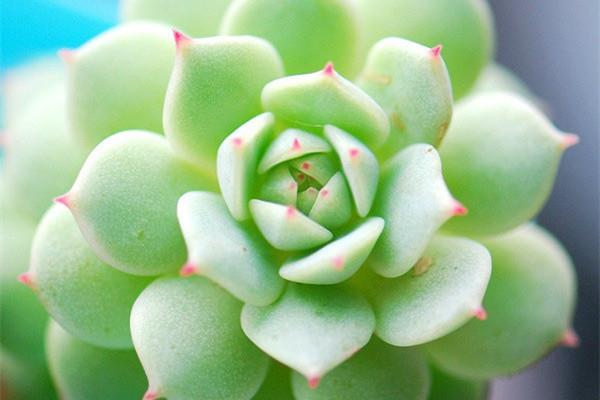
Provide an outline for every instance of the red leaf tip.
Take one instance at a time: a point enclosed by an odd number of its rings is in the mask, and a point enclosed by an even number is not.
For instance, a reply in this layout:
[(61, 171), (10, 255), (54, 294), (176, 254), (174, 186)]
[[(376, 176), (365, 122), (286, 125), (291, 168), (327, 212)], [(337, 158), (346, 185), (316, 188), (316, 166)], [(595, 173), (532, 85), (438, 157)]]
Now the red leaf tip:
[(21, 274), (17, 277), (17, 279), (18, 281), (23, 284), (31, 288), (35, 287), (34, 286), (34, 283), (32, 274), (28, 272), (26, 272)]
[(454, 200), (452, 207), (451, 212), (453, 216), (464, 216), (468, 214), (468, 209), (461, 203), (456, 200)]
[(579, 143), (580, 139), (578, 135), (574, 134), (566, 134), (562, 135), (561, 140), (560, 147), (564, 150), (574, 146)]
[(357, 148), (352, 148), (349, 150), (349, 154), (351, 158), (355, 158), (360, 154), (360, 150)]
[(292, 145), (292, 149), (297, 151), (301, 149), (301, 144), (298, 138), (295, 138), (293, 141)]
[(332, 263), (335, 270), (341, 271), (344, 267), (345, 262), (344, 257), (340, 256), (337, 256), (332, 259)]
[(308, 378), (308, 384), (309, 388), (314, 389), (316, 389), (318, 386), (320, 382), (321, 378), (320, 376), (312, 376)]
[(60, 59), (64, 62), (68, 64), (73, 62), (75, 60), (76, 52), (75, 50), (69, 49), (59, 49), (57, 53)]
[(333, 76), (335, 71), (334, 72), (334, 67), (332, 62), (328, 62), (323, 69), (323, 74), (327, 76)]
[(177, 30), (173, 29), (173, 35), (177, 49), (181, 49), (192, 41), (192, 38)]
[(67, 192), (66, 194), (59, 196), (53, 199), (54, 202), (58, 204), (62, 204), (68, 208), (70, 207), (70, 196)]
[(481, 306), (474, 310), (473, 314), (475, 318), (482, 321), (487, 319), (488, 315), (487, 316), (487, 311)]
[(154, 391), (150, 390), (148, 390), (144, 395), (142, 400), (154, 400), (158, 398), (158, 394)]
[(580, 339), (577, 333), (571, 328), (566, 331), (561, 339), (560, 344), (563, 346), (570, 348), (574, 348), (578, 347), (580, 343)]
[(289, 218), (291, 218), (295, 216), (296, 214), (296, 209), (292, 206), (288, 206), (286, 210), (286, 216)]
[(187, 261), (182, 267), (179, 272), (179, 275), (183, 277), (188, 277), (193, 275), (198, 274), (198, 268), (195, 264), (190, 261)]
[(439, 57), (441, 53), (443, 46), (440, 44), (430, 49), (431, 53), (434, 57)]

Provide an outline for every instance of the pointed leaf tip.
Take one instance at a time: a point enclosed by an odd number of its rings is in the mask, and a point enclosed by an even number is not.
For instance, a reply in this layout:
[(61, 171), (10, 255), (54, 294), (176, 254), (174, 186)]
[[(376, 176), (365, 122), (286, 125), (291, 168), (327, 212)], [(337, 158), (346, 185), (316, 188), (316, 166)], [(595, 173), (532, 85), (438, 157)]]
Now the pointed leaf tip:
[(70, 195), (67, 193), (53, 199), (54, 202), (58, 204), (61, 204), (67, 207), (68, 208), (70, 208)]
[(173, 35), (177, 49), (181, 49), (182, 48), (192, 41), (192, 38), (177, 30), (173, 29)]
[(144, 394), (142, 400), (154, 400), (158, 398), (158, 394), (155, 391), (149, 390)]
[(439, 57), (443, 48), (444, 47), (440, 44), (438, 44), (438, 45), (430, 49), (432, 55), (435, 57)]
[(318, 376), (307, 377), (307, 381), (309, 388), (314, 389), (316, 389), (318, 386), (321, 380), (321, 378), (322, 377)]
[(487, 319), (488, 315), (486, 310), (481, 306), (474, 310), (473, 314), (476, 319), (483, 321)]
[(563, 136), (562, 134), (560, 145), (561, 149), (565, 150), (578, 144), (580, 140), (580, 137), (576, 134), (564, 134)]
[(464, 216), (468, 214), (468, 209), (461, 203), (455, 200), (452, 206), (452, 212), (451, 212), (453, 216)]
[(576, 348), (578, 347), (580, 343), (580, 339), (578, 334), (571, 328), (565, 332), (565, 333), (563, 337), (561, 338), (560, 345), (570, 348)]
[(57, 53), (60, 59), (67, 64), (68, 64), (72, 63), (75, 59), (76, 53), (76, 51), (71, 49), (59, 49)]
[(28, 272), (27, 272), (20, 274), (17, 278), (18, 281), (23, 284), (31, 288), (34, 288), (34, 283), (32, 274)]
[(185, 277), (190, 277), (190, 276), (198, 274), (199, 269), (196, 265), (189, 261), (182, 266), (182, 267), (179, 272), (180, 276)]
[(334, 68), (333, 64), (332, 62), (328, 62), (325, 66), (323, 70), (323, 74), (327, 76), (333, 76), (335, 71)]

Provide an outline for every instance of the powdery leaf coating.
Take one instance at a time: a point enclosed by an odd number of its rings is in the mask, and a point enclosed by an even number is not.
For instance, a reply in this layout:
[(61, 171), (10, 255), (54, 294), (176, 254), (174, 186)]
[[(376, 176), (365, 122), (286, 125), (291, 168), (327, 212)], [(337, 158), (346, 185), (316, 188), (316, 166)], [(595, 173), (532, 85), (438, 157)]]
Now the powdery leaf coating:
[(414, 346), (435, 340), (453, 331), (478, 314), (491, 273), (491, 259), (487, 250), (481, 245), (471, 240), (460, 238), (437, 236), (432, 240), (420, 261), (411, 273), (392, 279), (382, 278), (375, 275), (357, 277), (358, 284), (367, 286), (368, 297), (373, 307), (377, 319), (376, 334), (383, 340), (395, 346)]
[(255, 199), (250, 201), (250, 210), (254, 220), (258, 228), (267, 241), (274, 247), (280, 250), (302, 250), (311, 248), (325, 243), (332, 239), (333, 235), (330, 231), (312, 220), (292, 206), (287, 206)]
[(292, 371), (287, 367), (272, 359), (271, 361), (267, 376), (259, 391), (251, 400), (295, 400), (292, 392), (291, 381), (291, 377)]
[(387, 157), (391, 157), (399, 150), (413, 143), (426, 143), (438, 146), (441, 142), (450, 123), (453, 103), (451, 85), (446, 66), (440, 53), (441, 49), (436, 47), (432, 49), (401, 38), (386, 38), (376, 43), (369, 53), (366, 63), (357, 81), (358, 85), (383, 107), (389, 118), (391, 130), (388, 140), (379, 151)]
[(450, 221), (444, 228), (453, 232), (472, 235), (488, 235), (507, 231), (527, 221), (538, 213), (550, 193), (561, 157), (573, 136), (562, 135), (537, 108), (521, 98), (509, 93), (496, 92), (469, 97), (457, 105), (451, 126), (440, 149), (445, 179), (452, 193), (470, 210), (466, 217)]
[(121, 349), (132, 347), (129, 329), (129, 316), (132, 305), (143, 289), (150, 283), (151, 279), (129, 275), (114, 269), (97, 258), (83, 237), (71, 213), (62, 205), (54, 205), (44, 216), (36, 231), (31, 252), (31, 265), (28, 273), (33, 284), (33, 288), (40, 301), (56, 321), (71, 334), (80, 339), (97, 346)]
[(252, 304), (262, 306), (273, 303), (283, 290), (284, 282), (278, 275), (272, 252), (267, 243), (263, 241), (258, 232), (240, 224), (231, 217), (221, 197), (216, 194), (205, 192), (188, 192), (178, 201), (178, 217), (188, 248), (188, 260), (184, 268), (189, 267), (199, 274), (213, 280), (240, 300)]
[(56, 322), (52, 321), (49, 325), (46, 342), (48, 353), (48, 362), (53, 379), (58, 391), (63, 399), (84, 399), (89, 400), (124, 399), (141, 399), (145, 389), (145, 375), (134, 350), (116, 350), (93, 346), (72, 336), (61, 328)]
[(357, 211), (359, 216), (365, 217), (370, 211), (376, 196), (379, 178), (379, 165), (377, 159), (374, 155), (365, 145), (348, 133), (332, 125), (327, 125), (324, 130), (325, 135), (332, 144), (337, 154), (340, 161), (351, 191)]
[(281, 76), (283, 72), (281, 61), (274, 48), (267, 42), (261, 39), (249, 36), (231, 37), (214, 37), (199, 39), (191, 39), (176, 32), (177, 56), (165, 101), (163, 118), (165, 133), (170, 144), (179, 155), (196, 164), (208, 174), (214, 174), (216, 156), (218, 148), (225, 138), (244, 123), (261, 112), (261, 92), (266, 83)]
[(220, 146), (217, 155), (217, 175), (220, 189), (229, 210), (236, 220), (244, 220), (249, 217), (248, 204), (253, 187), (256, 170), (260, 156), (263, 152), (273, 131), (275, 121), (273, 115), (269, 113), (263, 113), (247, 122), (228, 136)]
[(123, 21), (140, 20), (153, 20), (163, 22), (169, 26), (173, 26), (186, 32), (194, 37), (200, 37), (213, 36), (218, 33), (219, 23), (231, 1), (232, 0), (124, 0), (121, 3), (121, 17)]
[(430, 394), (428, 400), (484, 400), (488, 399), (489, 387), (487, 382), (483, 380), (470, 380), (453, 376), (441, 370), (430, 364), (430, 369), (432, 377), (432, 382)]
[(96, 147), (86, 161), (73, 187), (68, 194), (59, 200), (67, 205), (72, 212), (84, 236), (100, 259), (121, 271), (137, 275), (155, 275), (178, 270), (186, 259), (185, 244), (177, 221), (176, 206), (180, 196), (189, 190), (213, 188), (194, 167), (176, 158), (169, 148), (164, 137), (144, 131), (125, 131), (109, 137)]
[(350, 192), (344, 176), (341, 172), (337, 172), (318, 192), (318, 194), (308, 214), (309, 218), (329, 229), (339, 228), (346, 224), (350, 219), (352, 215), (352, 200)]
[(388, 278), (397, 277), (407, 272), (420, 258), (433, 235), (443, 223), (458, 211), (464, 212), (448, 191), (442, 175), (440, 158), (432, 145), (416, 144), (408, 147), (388, 162), (384, 168), (377, 200), (374, 206), (373, 214), (382, 217), (386, 222), (386, 226), (369, 260), (369, 265), (380, 275)]
[(266, 307), (244, 306), (241, 319), (244, 332), (255, 344), (272, 357), (303, 374), (312, 383), (343, 362), (368, 342), (373, 331), (375, 320), (369, 304), (362, 296), (345, 286), (309, 286), (289, 283), (283, 296), (274, 304)]
[(358, 21), (353, 5), (345, 0), (234, 0), (228, 9), (222, 22), (221, 34), (234, 35), (247, 34), (264, 38), (271, 42), (281, 55), (288, 75), (306, 73), (316, 70), (327, 62), (332, 61), (346, 74), (353, 74), (357, 66)]
[(280, 269), (279, 274), (287, 280), (300, 283), (321, 285), (337, 284), (350, 278), (361, 267), (373, 248), (384, 227), (384, 220), (380, 218), (370, 218), (346, 235), (339, 238), (316, 251), (302, 258), (286, 262)]
[(333, 399), (356, 400), (374, 399), (381, 400), (426, 400), (430, 385), (430, 374), (424, 357), (417, 349), (404, 349), (387, 345), (374, 337), (367, 346), (360, 350), (357, 354), (325, 376), (316, 388), (310, 388), (300, 374), (294, 373), (292, 379), (293, 392), (297, 400), (326, 400)]
[(365, 38), (361, 58), (373, 44), (386, 37), (401, 37), (431, 47), (441, 44), (444, 46), (444, 58), (448, 66), (455, 98), (459, 98), (466, 94), (475, 82), (480, 72), (488, 63), (492, 57), (494, 48), (494, 39), (493, 20), (489, 6), (485, 0), (356, 0)]
[(332, 124), (350, 133), (368, 145), (375, 147), (379, 146), (387, 139), (390, 129), (388, 119), (385, 113), (377, 103), (357, 86), (340, 75), (333, 69), (333, 65), (327, 64), (323, 70), (308, 74), (283, 77), (269, 83), (264, 87), (262, 94), (262, 102), (265, 109), (272, 112), (278, 117), (289, 123), (302, 127), (310, 128), (321, 127), (327, 124)]
[(484, 241), (492, 256), (493, 263), (492, 276), (483, 304), (489, 316), (486, 321), (472, 321), (449, 335), (427, 345), (428, 352), (437, 366), (456, 375), (476, 379), (484, 379), (516, 373), (544, 355), (561, 341), (568, 329), (572, 319), (575, 300), (575, 278), (572, 264), (563, 248), (551, 235), (535, 225), (526, 225), (504, 235)]
[(248, 340), (240, 327), (239, 317), (242, 304), (209, 280), (196, 276), (188, 278), (167, 277), (156, 280), (143, 292), (134, 305), (131, 316), (131, 330), (134, 344), (149, 381), (148, 398), (166, 397), (170, 400), (209, 399), (249, 399), (257, 392), (266, 375), (269, 361), (267, 357)]
[(86, 151), (72, 138), (67, 125), (66, 109), (64, 88), (59, 83), (41, 91), (33, 97), (20, 109), (11, 126), (7, 127), (5, 160), (3, 167), (7, 188), (19, 201), (14, 205), (37, 221), (52, 203), (53, 198), (65, 192), (72, 184), (86, 156)]
[(73, 132), (87, 148), (92, 148), (105, 138), (117, 132), (130, 129), (141, 129), (162, 132), (162, 110), (168, 83), (175, 56), (175, 48), (170, 31), (167, 26), (150, 22), (131, 22), (114, 28), (103, 33), (85, 44), (80, 48), (63, 55), (67, 66), (68, 88), (68, 111)]

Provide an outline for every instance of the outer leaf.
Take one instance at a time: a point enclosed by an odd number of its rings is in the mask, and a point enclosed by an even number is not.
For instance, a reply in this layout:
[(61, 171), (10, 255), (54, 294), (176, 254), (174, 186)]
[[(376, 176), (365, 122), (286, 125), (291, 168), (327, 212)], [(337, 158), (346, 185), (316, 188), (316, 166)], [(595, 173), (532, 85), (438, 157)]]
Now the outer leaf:
[(68, 206), (73, 213), (84, 236), (101, 259), (121, 271), (138, 275), (154, 275), (177, 270), (185, 261), (185, 244), (177, 222), (176, 209), (177, 201), (182, 194), (192, 189), (203, 189), (211, 187), (192, 166), (175, 158), (163, 137), (145, 131), (125, 131), (106, 139), (90, 154), (69, 194), (59, 199)]
[(467, 239), (438, 236), (433, 239), (421, 260), (427, 264), (419, 262), (413, 272), (394, 279), (381, 278), (374, 275), (358, 277), (359, 284), (368, 285), (369, 298), (374, 309), (377, 321), (376, 334), (383, 340), (395, 346), (414, 346), (437, 339), (455, 330), (477, 314), (482, 312), (481, 305), (491, 273), (491, 259), (487, 250), (479, 244)]
[(326, 373), (340, 364), (368, 342), (374, 327), (374, 317), (369, 305), (363, 297), (344, 286), (333, 286), (323, 287), (289, 284), (285, 293), (277, 303), (266, 307), (257, 307), (245, 304), (242, 314), (242, 327), (247, 336), (259, 347), (274, 358), (300, 372), (313, 383)]
[(377, 103), (359, 88), (333, 70), (333, 66), (329, 64), (321, 71), (305, 75), (289, 76), (275, 80), (264, 87), (262, 94), (262, 102), (265, 109), (288, 122), (303, 127), (319, 127), (329, 124), (337, 126), (351, 133), (364, 142), (375, 147), (382, 144), (388, 136), (390, 127), (386, 114)]
[(352, 73), (356, 66), (356, 54), (358, 39), (358, 22), (351, 4), (344, 0), (306, 0), (302, 1), (260, 0), (236, 0), (229, 7), (221, 26), (221, 33), (232, 35), (248, 34), (265, 38), (273, 44), (283, 58), (287, 74), (296, 74), (314, 71), (328, 61), (333, 61), (346, 73)]
[(298, 373), (293, 374), (292, 382), (294, 394), (297, 400), (326, 400), (333, 399), (356, 400), (372, 399), (383, 400), (426, 400), (430, 385), (430, 376), (424, 356), (417, 349), (404, 349), (393, 347), (373, 338), (369, 344), (350, 359), (329, 373), (322, 381), (317, 388), (310, 388)]
[(264, 113), (252, 119), (233, 132), (220, 146), (217, 155), (217, 173), (220, 189), (229, 210), (236, 220), (244, 220), (249, 217), (248, 204), (259, 158), (273, 130), (275, 120), (272, 114)]
[(192, 267), (196, 272), (213, 280), (244, 302), (256, 305), (268, 305), (275, 301), (283, 289), (284, 282), (277, 274), (277, 268), (273, 261), (273, 257), (268, 246), (259, 236), (257, 232), (246, 229), (230, 216), (224, 203), (219, 195), (206, 192), (188, 192), (178, 202), (178, 217), (188, 248), (188, 262), (185, 268)]
[(123, 21), (138, 20), (154, 20), (163, 22), (170, 26), (176, 27), (195, 37), (215, 36), (218, 33), (219, 23), (227, 8), (231, 0), (204, 0), (200, 1), (194, 0), (123, 0), (121, 3), (121, 16)]
[(429, 0), (425, 2), (421, 0), (358, 0), (357, 3), (365, 37), (360, 57), (364, 57), (368, 49), (379, 40), (389, 37), (402, 37), (432, 47), (442, 43), (444, 47), (444, 58), (448, 65), (455, 97), (458, 98), (466, 94), (476, 80), (481, 70), (487, 65), (493, 54), (494, 46), (493, 20), (489, 6), (485, 0)]
[(521, 96), (535, 103), (542, 101), (536, 97), (522, 80), (507, 68), (497, 63), (490, 63), (482, 72), (470, 94), (476, 94), (488, 92), (503, 91), (511, 92)]
[(153, 282), (136, 301), (131, 316), (131, 328), (134, 344), (149, 381), (148, 398), (166, 397), (170, 400), (182, 400), (207, 398), (234, 399), (247, 399), (252, 397), (258, 390), (266, 375), (269, 361), (244, 335), (238, 322), (242, 304), (216, 285), (202, 277), (181, 278), (165, 277)]
[(390, 119), (391, 132), (386, 145), (382, 146), (381, 153), (391, 157), (400, 149), (414, 143), (427, 143), (438, 146), (445, 134), (452, 116), (452, 90), (446, 66), (440, 54), (440, 48), (431, 49), (401, 38), (394, 37), (381, 40), (371, 50), (365, 66), (358, 80), (358, 85), (381, 105)]
[(274, 247), (281, 250), (302, 250), (314, 247), (325, 243), (332, 239), (332, 233), (297, 210), (293, 207), (253, 199), (250, 203), (250, 209), (254, 219), (259, 229), (267, 241)]
[(33, 283), (35, 292), (52, 317), (56, 320), (70, 333), (78, 338), (94, 345), (111, 348), (131, 348), (132, 344), (129, 329), (129, 314), (134, 301), (151, 280), (147, 278), (132, 276), (116, 270), (98, 259), (83, 237), (73, 217), (67, 209), (61, 205), (55, 205), (45, 215), (38, 227), (32, 246), (31, 267), (28, 273)]
[(131, 129), (143, 129), (158, 132), (162, 131), (161, 116), (170, 73), (173, 66), (175, 51), (171, 33), (167, 26), (148, 22), (133, 22), (118, 26), (96, 37), (74, 52), (64, 54), (68, 69), (68, 104), (70, 121), (74, 132), (83, 144), (91, 148), (108, 136), (120, 131)]
[(295, 399), (292, 393), (291, 382), (291, 370), (287, 367), (273, 360), (272, 359), (267, 376), (259, 391), (251, 400), (295, 400)]
[(419, 259), (432, 236), (445, 221), (458, 211), (465, 211), (452, 198), (444, 182), (441, 170), (441, 164), (438, 154), (432, 146), (423, 144), (414, 144), (402, 151), (385, 166), (376, 203), (373, 213), (382, 217), (386, 222), (386, 227), (372, 254), (369, 263), (377, 273), (385, 277), (397, 277), (407, 272)]
[(364, 217), (369, 213), (376, 195), (379, 176), (379, 165), (376, 158), (370, 150), (362, 143), (346, 132), (328, 124), (325, 128), (325, 135), (334, 147), (339, 158), (351, 191), (359, 216)]
[(552, 188), (559, 162), (565, 148), (573, 144), (576, 139), (573, 135), (562, 135), (538, 109), (526, 101), (512, 94), (496, 92), (470, 97), (456, 107), (452, 125), (439, 153), (443, 161), (444, 175), (450, 188), (457, 198), (469, 208), (470, 212), (466, 218), (452, 221), (444, 228), (452, 231), (473, 235), (486, 235), (498, 233), (511, 229), (527, 221), (537, 214), (545, 202)]
[(575, 300), (575, 278), (572, 264), (561, 245), (545, 231), (533, 225), (527, 225), (507, 234), (483, 242), (492, 253), (493, 265), (492, 276), (484, 301), (489, 317), (485, 322), (473, 321), (451, 334), (428, 345), (429, 352), (436, 364), (454, 374), (475, 379), (487, 379), (495, 376), (513, 374), (540, 358), (559, 342), (566, 332), (572, 319)]
[(73, 337), (66, 332), (56, 322), (51, 322), (48, 329), (46, 345), (48, 350), (48, 360), (53, 379), (62, 398), (69, 399), (103, 400), (108, 399), (137, 399), (143, 397), (145, 386), (145, 377), (144, 372), (136, 355), (133, 350), (113, 350), (92, 346)]
[(432, 385), (430, 394), (428, 400), (487, 400), (490, 387), (486, 381), (470, 380), (456, 377), (448, 374), (431, 365), (432, 379)]
[(309, 217), (318, 223), (329, 229), (333, 229), (338, 228), (346, 224), (352, 216), (352, 202), (350, 193), (344, 177), (342, 173), (338, 172), (322, 187), (309, 213)]
[(215, 160), (218, 147), (228, 135), (247, 121), (261, 112), (260, 93), (265, 84), (283, 74), (281, 60), (272, 46), (262, 39), (251, 37), (214, 37), (194, 40), (176, 33), (177, 47), (177, 57), (169, 85), (164, 107), (163, 122), (167, 138), (178, 154), (193, 162), (207, 173), (214, 173)]
[(279, 272), (282, 277), (290, 281), (309, 284), (335, 284), (350, 278), (361, 267), (373, 248), (384, 227), (384, 220), (380, 218), (370, 218), (356, 229), (343, 237), (339, 238), (313, 253), (301, 259), (290, 261), (283, 265)]

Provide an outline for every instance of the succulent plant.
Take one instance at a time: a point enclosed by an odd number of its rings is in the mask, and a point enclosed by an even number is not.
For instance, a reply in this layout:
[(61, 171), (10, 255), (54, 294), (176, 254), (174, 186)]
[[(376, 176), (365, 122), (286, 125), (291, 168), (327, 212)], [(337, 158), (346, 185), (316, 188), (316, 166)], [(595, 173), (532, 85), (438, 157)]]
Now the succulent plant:
[[(16, 284), (16, 277), (31, 288), (51, 318), (45, 343), (48, 363), (58, 393), (65, 399), (446, 399), (484, 399), (490, 379), (521, 371), (558, 344), (575, 345), (578, 340), (571, 326), (576, 297), (574, 270), (567, 253), (550, 234), (531, 222), (549, 195), (563, 151), (578, 141), (576, 135), (561, 133), (541, 110), (539, 101), (508, 73), (490, 62), (493, 46), (491, 17), (484, 1), (452, 1), (453, 13), (444, 13), (448, 0), (273, 0), (195, 1), (127, 0), (122, 3), (126, 21), (75, 50), (61, 51), (66, 74), (38, 93), (27, 86), (11, 97), (5, 162), (2, 171), (2, 344), (2, 365), (13, 365), (1, 379), (18, 393), (22, 364), (44, 375), (43, 338), (47, 317), (31, 293)], [(45, 76), (35, 68), (15, 76)]]

